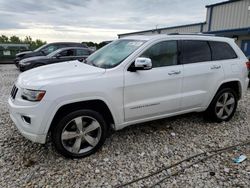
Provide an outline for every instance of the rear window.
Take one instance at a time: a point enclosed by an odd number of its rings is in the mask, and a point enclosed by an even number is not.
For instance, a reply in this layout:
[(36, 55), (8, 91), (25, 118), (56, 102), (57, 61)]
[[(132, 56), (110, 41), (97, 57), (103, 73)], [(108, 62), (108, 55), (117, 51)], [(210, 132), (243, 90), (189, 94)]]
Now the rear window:
[(237, 56), (235, 52), (230, 45), (224, 42), (210, 41), (209, 42), (211, 48), (212, 54), (212, 60), (219, 60), (232, 59), (237, 58)]
[(185, 64), (194, 63), (198, 62), (211, 61), (211, 55), (210, 48), (207, 41), (189, 40), (183, 40), (182, 43), (182, 51), (181, 49), (182, 63)]

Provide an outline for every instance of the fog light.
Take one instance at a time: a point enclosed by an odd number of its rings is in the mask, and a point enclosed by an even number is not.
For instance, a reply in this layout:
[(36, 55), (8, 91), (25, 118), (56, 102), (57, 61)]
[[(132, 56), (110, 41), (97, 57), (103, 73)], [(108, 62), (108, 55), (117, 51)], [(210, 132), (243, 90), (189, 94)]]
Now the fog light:
[(23, 121), (28, 124), (32, 123), (31, 122), (31, 118), (27, 116), (21, 116)]

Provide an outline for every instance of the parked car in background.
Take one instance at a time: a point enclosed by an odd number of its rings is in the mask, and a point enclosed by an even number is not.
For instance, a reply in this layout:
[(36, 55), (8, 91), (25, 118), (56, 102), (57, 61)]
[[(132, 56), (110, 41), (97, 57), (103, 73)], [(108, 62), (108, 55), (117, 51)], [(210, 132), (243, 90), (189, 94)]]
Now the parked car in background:
[(61, 48), (70, 47), (77, 47), (88, 48), (86, 44), (71, 42), (55, 42), (57, 43), (52, 43), (46, 44), (40, 47), (33, 51), (27, 51), (16, 54), (16, 56), (14, 60), (15, 65), (18, 67), (19, 65), (19, 61), (26, 58), (38, 56), (45, 56)]
[(62, 48), (55, 51), (51, 53), (46, 56), (42, 56), (32, 57), (24, 59), (19, 62), (19, 67), (20, 71), (24, 71), (37, 67), (50, 64), (57, 63), (61, 62), (74, 60), (78, 60), (82, 61), (88, 57), (93, 51), (87, 48), (75, 47), (69, 47), (67, 48)]
[(233, 116), (236, 110), (238, 102), (245, 94), (249, 80), (247, 68), (249, 61), (232, 39), (220, 37), (188, 35), (156, 35), (154, 36), (133, 36), (116, 40), (92, 54), (83, 62), (75, 61), (46, 66), (34, 69), (21, 74), (15, 83), (8, 101), (10, 115), (19, 130), (26, 138), (39, 143), (46, 143), (47, 134), (51, 133), (51, 139), (58, 152), (67, 157), (85, 157), (97, 151), (103, 144), (108, 134), (110, 129), (118, 130), (134, 124), (191, 112), (203, 112), (209, 120), (217, 122), (229, 121)]

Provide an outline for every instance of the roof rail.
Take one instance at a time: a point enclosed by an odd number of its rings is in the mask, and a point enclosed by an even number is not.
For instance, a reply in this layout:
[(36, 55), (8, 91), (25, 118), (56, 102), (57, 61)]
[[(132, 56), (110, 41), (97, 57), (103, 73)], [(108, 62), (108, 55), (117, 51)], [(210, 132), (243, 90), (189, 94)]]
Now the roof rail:
[(170, 33), (166, 35), (194, 35), (207, 36), (217, 36), (215, 34), (211, 34), (197, 33)]

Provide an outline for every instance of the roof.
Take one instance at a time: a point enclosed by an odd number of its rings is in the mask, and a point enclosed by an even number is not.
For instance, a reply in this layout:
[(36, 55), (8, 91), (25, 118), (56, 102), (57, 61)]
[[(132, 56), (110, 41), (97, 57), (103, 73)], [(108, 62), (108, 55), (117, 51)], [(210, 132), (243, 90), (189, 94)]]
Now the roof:
[[(53, 42), (49, 43), (46, 44), (81, 44), (83, 43), (77, 42)], [(83, 44), (83, 45), (84, 45), (85, 44)]]
[(240, 1), (242, 0), (227, 0), (229, 1), (225, 1), (213, 4), (207, 5), (206, 4), (206, 8), (217, 6), (226, 4), (235, 2)]
[(60, 51), (74, 49), (81, 49), (90, 50), (88, 48), (84, 47), (63, 47), (65, 48), (60, 48), (56, 50), (59, 51)]
[(121, 40), (131, 39), (132, 40), (145, 40), (145, 41), (161, 39), (170, 39), (179, 40), (183, 39), (190, 40), (196, 39), (205, 40), (222, 41), (229, 41), (233, 40), (233, 39), (225, 37), (221, 37), (208, 35), (198, 34), (178, 34), (174, 35), (174, 34), (169, 35), (165, 34), (159, 34), (157, 35), (134, 35), (125, 37), (120, 39)]

